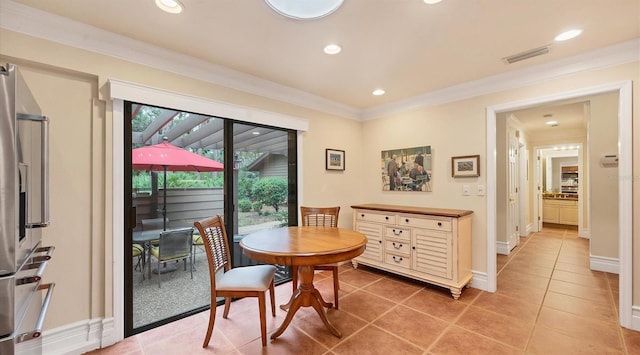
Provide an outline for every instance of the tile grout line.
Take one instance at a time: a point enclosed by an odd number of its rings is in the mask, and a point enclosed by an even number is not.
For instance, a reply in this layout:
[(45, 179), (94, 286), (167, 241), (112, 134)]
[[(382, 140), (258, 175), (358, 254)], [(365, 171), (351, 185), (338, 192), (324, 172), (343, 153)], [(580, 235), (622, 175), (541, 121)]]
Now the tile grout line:
[[(566, 229), (563, 233), (562, 240), (558, 249), (551, 273), (549, 276), (547, 284), (544, 295), (536, 313), (536, 317), (534, 321), (533, 326), (529, 334), (529, 336), (526, 342), (524, 350), (525, 354), (528, 351), (531, 344), (531, 341), (538, 325), (540, 315), (549, 291), (549, 286), (556, 268), (562, 247), (564, 243), (564, 239), (566, 234)], [(537, 238), (539, 238), (538, 232), (533, 235)]]

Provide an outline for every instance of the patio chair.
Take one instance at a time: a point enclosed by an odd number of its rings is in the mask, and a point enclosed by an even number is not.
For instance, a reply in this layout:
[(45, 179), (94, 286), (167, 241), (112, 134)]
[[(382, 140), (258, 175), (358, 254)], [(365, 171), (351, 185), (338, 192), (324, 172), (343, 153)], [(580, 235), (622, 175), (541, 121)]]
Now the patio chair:
[(210, 280), (211, 302), (208, 329), (203, 344), (203, 348), (207, 347), (212, 335), (216, 313), (216, 297), (225, 297), (225, 303), (223, 318), (227, 318), (230, 308), (231, 298), (257, 297), (259, 306), (262, 346), (266, 346), (265, 294), (268, 288), (270, 296), (272, 316), (275, 316), (275, 305), (274, 276), (277, 269), (272, 265), (259, 265), (231, 268), (229, 245), (225, 228), (221, 216), (215, 216), (193, 223), (203, 238), (209, 266)]
[[(156, 218), (144, 219), (141, 220), (142, 226), (142, 230), (162, 230), (163, 228), (163, 220), (161, 216), (160, 218)], [(166, 218), (166, 223), (167, 229), (169, 226), (169, 222), (170, 222), (168, 218)]]
[(134, 270), (138, 270), (139, 269), (144, 275), (143, 269), (144, 271), (144, 255), (145, 255), (143, 246), (135, 242), (132, 246), (132, 257), (137, 259), (136, 260), (136, 264), (134, 266)]
[[(170, 222), (168, 218), (165, 219), (167, 223), (163, 224), (163, 219), (160, 217), (161, 218), (142, 219), (141, 224), (142, 222), (142, 230), (144, 231), (155, 230), (162, 231), (165, 224), (166, 224), (167, 229), (169, 228), (169, 224)], [(150, 245), (157, 246), (158, 244), (158, 240), (151, 240), (149, 243)]]
[(161, 271), (160, 264), (172, 261), (178, 261), (183, 260), (184, 264), (184, 269), (186, 272), (187, 262), (189, 258), (189, 262), (191, 274), (191, 279), (193, 279), (192, 257), (191, 253), (193, 228), (189, 228), (177, 229), (168, 231), (164, 231), (160, 233), (158, 246), (150, 248), (149, 259), (149, 276), (151, 279), (151, 256), (155, 257), (157, 261), (158, 281), (159, 289), (161, 286)]
[(197, 270), (195, 264), (195, 260), (197, 252), (198, 254), (198, 249), (199, 249), (203, 250), (200, 252), (205, 252), (204, 249), (204, 242), (202, 238), (199, 234), (194, 234), (192, 237), (192, 258), (193, 268)]
[[(339, 206), (333, 207), (308, 207), (302, 206), (300, 207), (302, 218), (302, 226), (309, 226), (337, 227), (340, 208)], [(335, 309), (338, 309), (338, 296), (339, 286), (338, 271), (339, 263), (332, 263), (330, 264), (315, 265), (313, 270), (327, 270), (332, 271), (333, 277), (334, 299), (334, 305)], [(298, 270), (297, 266), (292, 266), (292, 278), (293, 292), (295, 292), (298, 287)]]

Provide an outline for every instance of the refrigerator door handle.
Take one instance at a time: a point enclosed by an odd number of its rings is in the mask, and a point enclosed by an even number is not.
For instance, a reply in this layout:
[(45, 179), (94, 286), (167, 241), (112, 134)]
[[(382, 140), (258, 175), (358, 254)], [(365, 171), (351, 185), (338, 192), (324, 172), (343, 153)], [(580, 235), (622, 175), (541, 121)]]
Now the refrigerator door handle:
[[(16, 118), (23, 120), (35, 121), (41, 123), (41, 136), (42, 141), (40, 147), (40, 169), (41, 173), (40, 182), (41, 186), (40, 187), (40, 221), (30, 221), (28, 216), (27, 219), (30, 222), (26, 224), (26, 228), (41, 228), (49, 226), (50, 223), (49, 218), (49, 152), (48, 148), (49, 144), (49, 127), (48, 129), (49, 120), (47, 116), (18, 113)], [(25, 181), (28, 181), (28, 166), (24, 171)], [(24, 186), (29, 186), (28, 183), (24, 183)]]
[(27, 341), (40, 337), (42, 330), (44, 322), (52, 296), (55, 285), (55, 283), (49, 283), (42, 285), (38, 286), (37, 290), (48, 290), (46, 295), (35, 326), (34, 330), (20, 334), (15, 337), (15, 344)]

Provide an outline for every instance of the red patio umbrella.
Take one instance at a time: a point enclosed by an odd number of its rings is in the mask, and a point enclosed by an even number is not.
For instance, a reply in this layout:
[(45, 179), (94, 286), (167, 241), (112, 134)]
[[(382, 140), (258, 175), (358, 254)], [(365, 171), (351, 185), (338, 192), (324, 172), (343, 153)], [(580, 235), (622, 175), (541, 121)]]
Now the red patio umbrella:
[(132, 150), (132, 168), (136, 170), (159, 171), (164, 171), (164, 197), (162, 215), (163, 213), (163, 229), (166, 230), (166, 171), (191, 171), (206, 172), (223, 171), (225, 166), (221, 163), (191, 152), (171, 144), (166, 140), (159, 144), (137, 148)]

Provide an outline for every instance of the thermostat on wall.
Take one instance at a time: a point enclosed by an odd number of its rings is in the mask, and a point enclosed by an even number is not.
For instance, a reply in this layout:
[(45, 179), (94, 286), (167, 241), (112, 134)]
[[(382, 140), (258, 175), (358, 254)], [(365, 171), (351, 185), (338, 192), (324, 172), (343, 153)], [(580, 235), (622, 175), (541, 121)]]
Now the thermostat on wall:
[(600, 159), (601, 166), (604, 167), (617, 167), (618, 165), (618, 156), (616, 155), (606, 155)]

